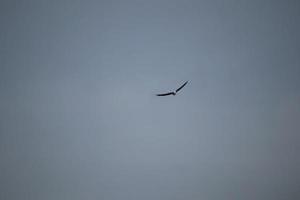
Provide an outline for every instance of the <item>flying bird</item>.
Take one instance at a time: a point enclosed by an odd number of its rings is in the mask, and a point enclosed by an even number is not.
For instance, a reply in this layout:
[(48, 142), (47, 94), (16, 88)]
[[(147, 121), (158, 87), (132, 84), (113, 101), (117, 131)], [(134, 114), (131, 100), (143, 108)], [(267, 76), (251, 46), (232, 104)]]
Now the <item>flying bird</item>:
[(175, 96), (177, 93), (178, 92), (189, 82), (187, 80), (186, 82), (173, 92), (164, 93), (160, 94), (156, 94), (156, 96), (166, 96), (171, 95)]

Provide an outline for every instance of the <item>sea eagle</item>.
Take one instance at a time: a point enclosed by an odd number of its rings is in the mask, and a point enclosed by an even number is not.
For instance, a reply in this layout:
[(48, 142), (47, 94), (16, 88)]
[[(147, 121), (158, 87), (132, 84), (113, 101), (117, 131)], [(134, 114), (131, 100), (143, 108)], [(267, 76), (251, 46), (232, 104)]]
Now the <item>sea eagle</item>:
[(187, 80), (186, 82), (173, 92), (164, 93), (160, 94), (156, 94), (156, 96), (163, 96), (174, 95), (174, 97), (177, 93), (178, 92), (189, 82)]

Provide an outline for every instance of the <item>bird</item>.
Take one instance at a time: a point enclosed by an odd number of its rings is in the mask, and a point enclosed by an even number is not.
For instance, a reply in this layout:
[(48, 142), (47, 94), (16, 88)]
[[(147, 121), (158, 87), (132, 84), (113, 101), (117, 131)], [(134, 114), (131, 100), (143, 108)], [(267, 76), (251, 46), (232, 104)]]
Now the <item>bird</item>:
[(177, 89), (175, 91), (166, 93), (156, 94), (156, 96), (166, 96), (173, 95), (174, 96), (189, 82), (187, 81)]

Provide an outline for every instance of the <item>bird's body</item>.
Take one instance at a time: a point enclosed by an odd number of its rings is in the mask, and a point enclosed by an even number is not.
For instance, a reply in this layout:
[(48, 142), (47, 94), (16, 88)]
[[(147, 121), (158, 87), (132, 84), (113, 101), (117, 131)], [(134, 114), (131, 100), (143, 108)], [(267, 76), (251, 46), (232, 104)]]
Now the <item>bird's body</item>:
[(170, 92), (168, 93), (158, 94), (155, 96), (163, 96), (174, 95), (175, 97), (176, 93), (174, 92)]
[(175, 96), (188, 82), (187, 80), (185, 83), (173, 92), (164, 93), (160, 94), (155, 95), (157, 96), (167, 96), (171, 95)]

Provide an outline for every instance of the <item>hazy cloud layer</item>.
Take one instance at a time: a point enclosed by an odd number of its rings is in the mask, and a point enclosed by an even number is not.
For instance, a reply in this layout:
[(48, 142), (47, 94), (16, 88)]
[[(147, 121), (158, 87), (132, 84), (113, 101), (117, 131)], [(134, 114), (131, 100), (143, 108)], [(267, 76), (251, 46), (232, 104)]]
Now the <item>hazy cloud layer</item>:
[[(300, 5), (298, 1), (260, 0), (150, 1), (1, 1), (0, 9), (0, 199), (57, 199), (147, 200), (159, 199), (254, 200), (300, 199), (300, 145), (300, 55)], [(174, 89), (187, 80), (191, 82), (175, 97), (155, 97), (156, 93)]]

